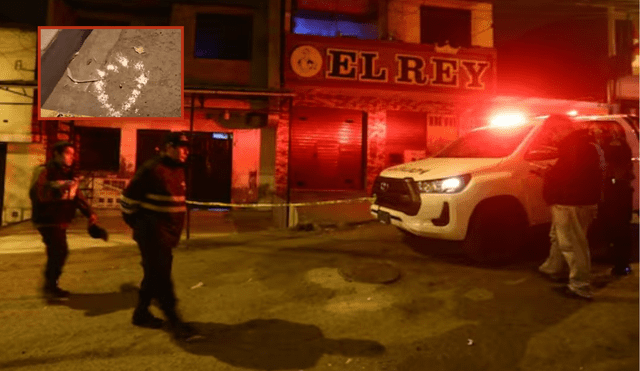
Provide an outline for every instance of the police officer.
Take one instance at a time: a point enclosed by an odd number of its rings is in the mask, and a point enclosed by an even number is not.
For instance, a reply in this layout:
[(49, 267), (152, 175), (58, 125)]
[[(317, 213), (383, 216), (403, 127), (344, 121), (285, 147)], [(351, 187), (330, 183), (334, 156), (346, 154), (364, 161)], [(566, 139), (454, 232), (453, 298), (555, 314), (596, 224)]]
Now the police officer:
[(173, 256), (172, 251), (178, 244), (183, 227), (186, 208), (185, 197), (186, 191), (184, 165), (188, 155), (188, 143), (186, 135), (174, 132), (167, 135), (164, 141), (164, 147), (159, 156), (146, 162), (136, 173), (121, 195), (121, 208), (125, 222), (133, 228), (133, 238), (138, 244), (142, 259), (142, 265), (144, 274), (139, 293), (139, 300), (133, 314), (132, 323), (137, 326), (153, 328), (161, 328), (164, 322), (150, 313), (148, 309), (153, 298), (157, 300), (169, 323), (169, 327), (176, 339), (187, 340), (196, 334), (195, 329), (181, 320), (176, 308), (176, 299), (171, 274)]
[(619, 127), (612, 127), (611, 129), (603, 133), (602, 146), (605, 157), (605, 167), (603, 183), (602, 199), (599, 205), (599, 218), (602, 224), (605, 242), (610, 250), (613, 264), (612, 274), (620, 276), (631, 273), (630, 262), (632, 245), (631, 240), (631, 228), (633, 189), (632, 183), (634, 178), (632, 156), (632, 151), (625, 139), (625, 134), (623, 129)]
[(553, 279), (559, 278), (566, 265), (569, 269), (569, 284), (560, 290), (563, 295), (590, 300), (593, 296), (591, 285), (591, 266), (590, 249), (587, 238), (587, 232), (596, 214), (598, 202), (600, 198), (602, 173), (600, 150), (588, 129), (579, 129), (569, 117), (552, 115), (544, 123), (549, 129), (552, 135), (552, 141), (558, 145), (558, 161), (545, 172), (543, 191), (544, 200), (551, 206), (552, 222), (550, 233), (551, 246), (549, 256), (538, 270)]
[(53, 144), (53, 158), (44, 165), (38, 167), (34, 170), (29, 193), (32, 204), (32, 221), (41, 235), (46, 248), (47, 260), (44, 274), (45, 278), (43, 293), (47, 299), (66, 299), (70, 293), (57, 285), (68, 254), (68, 248), (66, 232), (78, 208), (89, 220), (89, 225), (95, 225), (97, 217), (82, 193), (78, 188), (81, 179), (73, 170), (75, 151), (71, 142), (61, 141)]

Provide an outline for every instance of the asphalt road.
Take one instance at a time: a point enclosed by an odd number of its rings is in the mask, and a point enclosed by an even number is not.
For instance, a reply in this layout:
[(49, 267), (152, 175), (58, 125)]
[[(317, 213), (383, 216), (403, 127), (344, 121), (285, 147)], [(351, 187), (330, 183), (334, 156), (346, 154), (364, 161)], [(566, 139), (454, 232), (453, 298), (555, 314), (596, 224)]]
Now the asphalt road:
[[(354, 229), (307, 232), (276, 231), (243, 233), (191, 241), (175, 250), (174, 280), (183, 315), (205, 335), (205, 340), (195, 343), (176, 343), (166, 331), (136, 328), (129, 323), (136, 296), (135, 288), (141, 278), (138, 251), (132, 244), (72, 250), (60, 285), (74, 293), (68, 301), (56, 304), (46, 303), (38, 295), (44, 257), (42, 253), (4, 254), (0, 260), (0, 370), (396, 370), (400, 371), (445, 370), (637, 370), (639, 365), (638, 264), (633, 264), (634, 274), (620, 279), (611, 279), (606, 265), (596, 259), (594, 266), (595, 300), (590, 302), (566, 298), (553, 291), (554, 285), (538, 275), (535, 269), (546, 252), (535, 250), (510, 266), (482, 267), (465, 260), (456, 244), (430, 241), (408, 241), (393, 227), (372, 223)], [(385, 267), (394, 267), (400, 274), (399, 279), (387, 284), (368, 283)]]

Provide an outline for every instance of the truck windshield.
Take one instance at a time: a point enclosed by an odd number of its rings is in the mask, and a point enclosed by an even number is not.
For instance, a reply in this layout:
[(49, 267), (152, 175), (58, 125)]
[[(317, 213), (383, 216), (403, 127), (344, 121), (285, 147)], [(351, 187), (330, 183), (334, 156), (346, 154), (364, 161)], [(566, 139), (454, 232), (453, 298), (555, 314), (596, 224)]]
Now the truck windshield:
[(438, 158), (499, 158), (508, 156), (514, 151), (532, 129), (534, 125), (525, 125), (514, 127), (493, 127), (472, 131), (457, 139), (434, 156)]

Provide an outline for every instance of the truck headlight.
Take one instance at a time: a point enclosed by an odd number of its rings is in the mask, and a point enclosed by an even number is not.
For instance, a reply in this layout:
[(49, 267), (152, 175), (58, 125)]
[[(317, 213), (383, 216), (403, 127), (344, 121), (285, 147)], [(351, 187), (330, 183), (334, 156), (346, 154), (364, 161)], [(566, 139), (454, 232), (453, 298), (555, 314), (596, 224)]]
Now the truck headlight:
[(457, 176), (440, 179), (423, 181), (418, 181), (417, 184), (420, 193), (456, 193), (462, 191), (466, 186), (469, 182), (471, 178), (471, 174), (465, 174), (463, 175)]

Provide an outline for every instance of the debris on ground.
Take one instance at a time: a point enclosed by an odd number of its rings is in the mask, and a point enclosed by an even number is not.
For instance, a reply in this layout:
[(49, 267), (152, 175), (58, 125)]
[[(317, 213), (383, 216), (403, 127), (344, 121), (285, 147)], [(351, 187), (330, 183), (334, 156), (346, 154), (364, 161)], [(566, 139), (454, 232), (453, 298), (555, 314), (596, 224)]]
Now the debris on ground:
[(192, 289), (196, 289), (201, 287), (205, 285), (204, 284), (203, 282), (200, 282), (195, 285), (190, 288)]
[(135, 51), (139, 54), (141, 54), (145, 53), (145, 51), (143, 47), (141, 46), (137, 47), (133, 47)]

